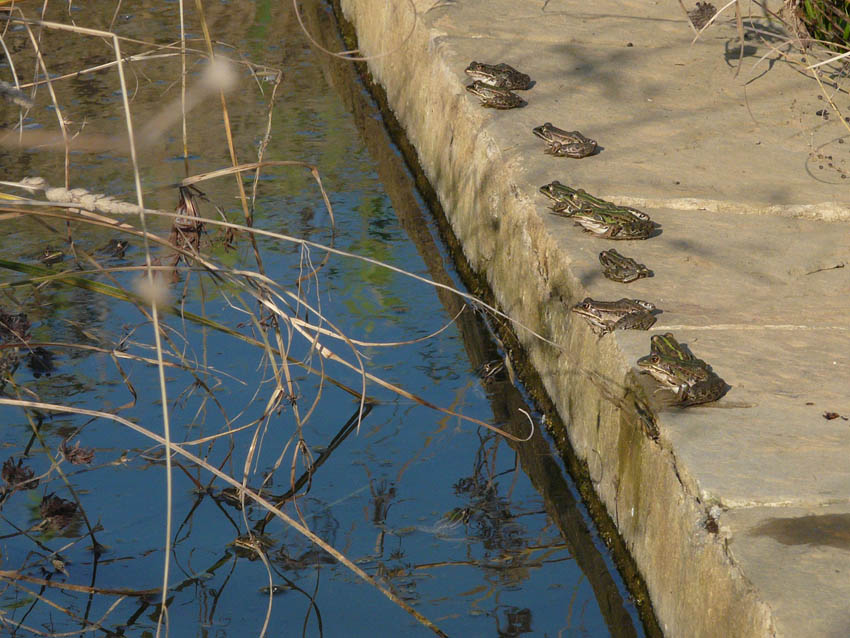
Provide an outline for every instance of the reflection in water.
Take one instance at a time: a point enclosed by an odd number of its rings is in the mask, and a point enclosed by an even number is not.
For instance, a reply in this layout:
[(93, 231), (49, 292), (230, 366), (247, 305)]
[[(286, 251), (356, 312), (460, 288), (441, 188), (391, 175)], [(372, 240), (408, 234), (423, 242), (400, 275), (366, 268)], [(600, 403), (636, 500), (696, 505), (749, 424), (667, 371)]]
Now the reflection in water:
[[(233, 237), (233, 250), (199, 230), (188, 247), (216, 265), (258, 272), (279, 286), (266, 298), (255, 282), (204, 272), (197, 259), (175, 260), (174, 245), (154, 247), (151, 256), (179, 275), (167, 288), (180, 313), (164, 320), (165, 368), (172, 438), (303, 524), (451, 635), (640, 635), (637, 617), (589, 531), (568, 483), (538, 430), (530, 441), (516, 444), (424, 405), (419, 397), (526, 437), (528, 409), (485, 322), (455, 294), (420, 284), (371, 263), (341, 258), (293, 242), (256, 237), (256, 249), (244, 232)], [(5, 567), (2, 622), (21, 633), (102, 631), (153, 635), (158, 621), (166, 518), (164, 449), (120, 423), (87, 412), (67, 413), (2, 405), (6, 451), (2, 505)], [(448, 286), (458, 285), (433, 225), (351, 68), (309, 49), (288, 3), (233, 1), (205, 6), (213, 35), (256, 63), (285, 69), (274, 106), (268, 76), (244, 74), (240, 90), (226, 96), (235, 147), (242, 161), (252, 161), (273, 107), (267, 159), (296, 159), (317, 164), (336, 217), (334, 232), (315, 181), (301, 169), (268, 166), (260, 173), (252, 209), (255, 227), (324, 243), (392, 264)], [(138, 235), (25, 216), (3, 221), (10, 248), (1, 277), (3, 313), (26, 313), (31, 326), (26, 346), (2, 342), (0, 348), (30, 347), (29, 364), (7, 372), (3, 399), (27, 399), (118, 415), (128, 423), (163, 431), (150, 316), (115, 291), (132, 291), (146, 253)], [(268, 616), (269, 635), (301, 630), (304, 635), (433, 635), (327, 553), (209, 472), (175, 456), (167, 623), (171, 635), (259, 636)], [(121, 102), (113, 68), (53, 82), (72, 134), (122, 135)], [(74, 9), (75, 23), (113, 27), (121, 35), (153, 42), (171, 39), (176, 30), (176, 3), (122, 3), (92, 2)], [(163, 56), (131, 62), (133, 116), (141, 123), (179, 94), (180, 58), (166, 50)], [(189, 167), (196, 174), (230, 165), (219, 100), (209, 100), (187, 119)], [(182, 136), (179, 125), (141, 158), (147, 205), (174, 211), (179, 193), (154, 189), (182, 178)], [(134, 182), (126, 158), (116, 153), (71, 155), (70, 184), (130, 200)], [(58, 75), (112, 60), (101, 40), (43, 31), (48, 68)], [(3, 149), (4, 167), (60, 185), (65, 180), (62, 153)], [(232, 178), (203, 182), (202, 216), (244, 221)], [(306, 25), (332, 49), (341, 49), (325, 5), (303, 2)], [(55, 117), (43, 86), (24, 125), (55, 133)], [(66, 258), (49, 272), (32, 270), (46, 245), (62, 250)], [(11, 32), (12, 49), (33, 69), (25, 32)], [(150, 231), (167, 240), (172, 220), (150, 218)], [(367, 383), (362, 405), (360, 363), (385, 384)], [(101, 286), (65, 285), (54, 276), (62, 272)], [(127, 42), (127, 55), (160, 48)], [(51, 5), (49, 18), (64, 22), (68, 16)], [(189, 33), (202, 33), (196, 17), (190, 16)], [(269, 298), (288, 312), (269, 314)], [(333, 338), (333, 326), (343, 326), (347, 339)], [(356, 363), (352, 372), (327, 354)], [(402, 385), (409, 394), (390, 392), (387, 383)], [(193, 53), (187, 73), (199, 73)]]

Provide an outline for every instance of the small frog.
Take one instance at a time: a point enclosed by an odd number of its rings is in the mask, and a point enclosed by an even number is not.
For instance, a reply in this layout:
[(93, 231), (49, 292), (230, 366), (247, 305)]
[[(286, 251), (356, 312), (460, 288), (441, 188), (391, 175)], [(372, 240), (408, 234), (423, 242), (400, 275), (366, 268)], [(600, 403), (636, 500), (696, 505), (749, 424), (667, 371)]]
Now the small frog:
[(547, 142), (544, 152), (559, 157), (582, 158), (595, 154), (597, 147), (597, 142), (585, 136), (578, 131), (565, 131), (547, 122), (542, 125), (532, 129), (533, 134)]
[(656, 309), (656, 305), (643, 300), (623, 298), (617, 301), (597, 301), (588, 297), (570, 310), (588, 321), (592, 331), (600, 337), (618, 329), (636, 329), (647, 330), (657, 321), (653, 313)]
[(521, 107), (526, 105), (525, 101), (517, 95), (508, 90), (495, 88), (487, 85), (477, 80), (470, 84), (465, 89), (482, 100), (482, 106), (491, 108), (502, 109), (509, 109)]
[(47, 247), (42, 252), (39, 257), (39, 261), (44, 264), (49, 266), (63, 261), (65, 256), (64, 252), (60, 250)]
[(637, 262), (633, 259), (622, 255), (614, 249), (609, 249), (599, 253), (599, 260), (603, 268), (603, 273), (605, 277), (613, 281), (624, 283), (629, 283), (637, 280), (643, 277), (650, 277), (654, 275), (646, 266)]
[(702, 360), (697, 358), (676, 340), (670, 332), (663, 335), (654, 335), (651, 340), (651, 353), (637, 360), (637, 364), (641, 371), (652, 376), (666, 389), (674, 393), (676, 404), (686, 406), (715, 401), (724, 395), (727, 389), (725, 381), (712, 371), (711, 367)]
[(32, 372), (35, 379), (40, 378), (42, 375), (50, 377), (55, 368), (53, 361), (54, 355), (49, 351), (40, 346), (33, 348), (28, 354), (27, 359), (28, 366)]
[(531, 78), (526, 74), (520, 72), (509, 65), (504, 63), (493, 65), (473, 61), (464, 71), (473, 79), (495, 88), (511, 90), (526, 90), (531, 88), (532, 84)]

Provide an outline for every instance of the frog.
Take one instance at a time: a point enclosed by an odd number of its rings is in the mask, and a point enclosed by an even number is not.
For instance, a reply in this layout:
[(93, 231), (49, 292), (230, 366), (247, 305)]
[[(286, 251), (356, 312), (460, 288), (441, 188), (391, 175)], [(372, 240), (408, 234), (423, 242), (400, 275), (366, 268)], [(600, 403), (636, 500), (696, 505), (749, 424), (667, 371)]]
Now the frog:
[(644, 300), (623, 298), (616, 301), (597, 301), (589, 297), (574, 306), (571, 311), (587, 320), (592, 331), (601, 337), (617, 329), (636, 329), (647, 330), (657, 321), (653, 312), (657, 309), (655, 305)]
[(544, 153), (560, 157), (566, 157), (580, 159), (594, 154), (597, 149), (597, 142), (585, 136), (578, 131), (566, 131), (547, 122), (542, 125), (532, 129), (533, 134), (547, 142)]
[(129, 243), (126, 239), (117, 239), (113, 238), (97, 251), (101, 254), (119, 258), (123, 258)]
[(540, 187), (539, 191), (554, 201), (552, 208), (554, 214), (570, 218), (596, 237), (618, 240), (646, 239), (655, 233), (656, 225), (645, 212), (626, 206), (620, 206), (593, 196), (581, 189), (576, 189), (563, 185), (557, 180)]
[(594, 196), (581, 189), (570, 188), (556, 180), (550, 183), (540, 187), (539, 191), (554, 201), (552, 208), (553, 212), (560, 213), (567, 217), (577, 212), (589, 210), (601, 210), (625, 213), (641, 221), (651, 221), (650, 216), (644, 212), (632, 207), (618, 205)]
[(673, 358), (683, 362), (690, 362), (708, 366), (703, 360), (696, 358), (687, 346), (679, 343), (671, 332), (653, 335), (650, 340), (650, 351), (669, 358)]
[(629, 213), (612, 210), (589, 211), (585, 210), (570, 216), (573, 220), (587, 232), (591, 233), (595, 237), (616, 240), (625, 240), (648, 239), (655, 231), (654, 222), (637, 219)]
[(494, 65), (472, 61), (464, 72), (473, 79), (487, 85), (498, 89), (517, 90), (526, 90), (531, 88), (532, 84), (531, 78), (526, 74), (520, 72), (506, 63), (502, 63)]
[(517, 95), (509, 90), (495, 88), (477, 80), (471, 84), (466, 86), (466, 90), (481, 99), (482, 106), (490, 108), (502, 109), (503, 110), (517, 108), (527, 105), (525, 101)]
[(695, 405), (715, 401), (725, 394), (727, 387), (725, 381), (715, 373), (707, 363), (696, 357), (676, 340), (670, 332), (663, 335), (654, 335), (651, 339), (651, 353), (637, 360), (637, 365), (641, 372), (649, 374), (661, 384), (662, 388), (673, 392), (676, 404), (682, 406)]
[(38, 260), (43, 264), (49, 266), (62, 262), (65, 257), (64, 251), (58, 249), (54, 249), (50, 247), (46, 247), (40, 254)]
[(652, 277), (654, 273), (644, 265), (637, 262), (633, 259), (622, 255), (614, 249), (610, 249), (599, 252), (599, 259), (600, 263), (603, 267), (603, 275), (610, 280), (622, 283), (630, 283), (644, 277)]

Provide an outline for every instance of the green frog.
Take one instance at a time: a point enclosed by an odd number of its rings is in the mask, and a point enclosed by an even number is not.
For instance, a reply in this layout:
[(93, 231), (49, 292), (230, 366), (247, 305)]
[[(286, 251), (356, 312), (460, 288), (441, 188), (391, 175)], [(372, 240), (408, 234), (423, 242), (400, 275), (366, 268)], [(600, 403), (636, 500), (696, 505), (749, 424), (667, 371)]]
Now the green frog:
[(726, 392), (726, 384), (705, 362), (697, 358), (674, 339), (671, 333), (652, 336), (650, 354), (639, 359), (637, 364), (641, 371), (649, 374), (662, 384), (663, 388), (674, 392), (677, 404), (685, 406), (709, 402), (719, 399)]
[(552, 208), (554, 212), (570, 216), (578, 212), (588, 210), (601, 210), (621, 213), (625, 213), (641, 221), (651, 221), (649, 215), (637, 209), (626, 206), (620, 206), (592, 195), (581, 189), (575, 189), (562, 184), (556, 180), (548, 184), (540, 187), (539, 191), (554, 201)]
[(646, 239), (654, 233), (656, 226), (645, 212), (626, 206), (619, 206), (588, 194), (584, 190), (570, 188), (556, 181), (539, 188), (540, 192), (556, 202), (551, 208), (555, 214), (571, 218), (588, 232), (598, 237), (619, 240)]
[(695, 357), (687, 347), (679, 343), (675, 338), (672, 333), (668, 332), (660, 335), (652, 335), (650, 346), (651, 353), (656, 353), (662, 356), (675, 359), (684, 362), (694, 363), (705, 366), (708, 366), (704, 361)]
[(594, 205), (590, 202), (585, 200), (580, 196), (584, 191), (566, 186), (556, 180), (548, 184), (539, 187), (539, 192), (553, 200), (552, 210), (558, 213), (562, 213), (568, 215), (584, 210), (592, 210)]
[(500, 89), (489, 86), (478, 80), (470, 84), (465, 89), (482, 100), (482, 106), (490, 108), (503, 109), (510, 109), (525, 106), (526, 102), (517, 95), (506, 89)]
[(650, 277), (654, 275), (646, 266), (637, 262), (633, 259), (622, 255), (614, 249), (609, 249), (599, 253), (599, 260), (603, 268), (603, 273), (605, 277), (611, 280), (623, 283), (629, 283), (634, 281), (643, 277)]
[(46, 247), (39, 256), (39, 261), (44, 264), (49, 266), (63, 261), (66, 255), (60, 250)]
[(586, 319), (589, 323), (592, 331), (600, 337), (618, 329), (636, 329), (647, 330), (655, 323), (656, 319), (652, 312), (657, 309), (654, 304), (643, 300), (623, 298), (617, 301), (597, 301), (588, 297), (570, 310)]
[(655, 230), (654, 222), (637, 219), (629, 213), (619, 211), (601, 210), (599, 211), (584, 211), (569, 216), (586, 231), (597, 237), (615, 240), (626, 240), (647, 239)]
[(500, 89), (515, 90), (525, 90), (530, 89), (532, 85), (531, 78), (527, 75), (518, 71), (509, 65), (504, 63), (493, 65), (472, 61), (465, 71), (471, 78), (489, 86)]
[(533, 134), (547, 142), (547, 146), (544, 150), (545, 153), (560, 157), (583, 158), (595, 154), (597, 147), (597, 142), (585, 136), (578, 131), (565, 131), (547, 122), (542, 125), (532, 129)]

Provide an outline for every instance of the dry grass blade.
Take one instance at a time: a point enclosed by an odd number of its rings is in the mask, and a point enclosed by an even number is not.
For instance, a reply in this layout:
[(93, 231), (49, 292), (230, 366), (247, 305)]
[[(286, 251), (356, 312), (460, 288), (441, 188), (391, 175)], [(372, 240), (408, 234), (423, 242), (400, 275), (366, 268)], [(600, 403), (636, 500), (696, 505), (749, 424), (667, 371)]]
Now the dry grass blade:
[(145, 589), (144, 590), (124, 588), (107, 588), (87, 586), (61, 582), (35, 577), (16, 570), (0, 570), (0, 578), (9, 581), (25, 581), (39, 586), (78, 592), (133, 597), (145, 597), (157, 594), (160, 590), (159, 588)]
[(683, 0), (677, 0), (681, 8), (683, 13), (686, 17), (689, 25), (694, 32), (696, 38), (699, 36), (699, 32), (696, 26), (694, 25), (689, 16), (689, 12), (684, 3)]
[(394, 49), (371, 56), (356, 56), (357, 50), (350, 51), (336, 52), (330, 50), (322, 46), (309, 32), (304, 23), (299, 9), (297, 0), (293, 0), (293, 9), (301, 29), (312, 45), (321, 51), (334, 57), (351, 61), (362, 62), (379, 59), (383, 58), (398, 52), (404, 47), (414, 31), (418, 20), (418, 12), (413, 0), (405, 0), (410, 8), (413, 21), (409, 31), (401, 41), (399, 45)]
[[(530, 440), (532, 432), (526, 437), (519, 438), (485, 422), (436, 405), (429, 401), (365, 371), (362, 364), (355, 366), (325, 347), (317, 343), (317, 351), (325, 358), (341, 364), (361, 374), (363, 379), (371, 381), (403, 397), (416, 402), (421, 405), (484, 427), (516, 441)], [(367, 257), (360, 256), (312, 242), (280, 234), (214, 220), (206, 220), (206, 223), (231, 227), (241, 230), (254, 232), (297, 243), (309, 245), (333, 253), (365, 261), (421, 281), (435, 287), (443, 288), (470, 300), (499, 316), (507, 319), (506, 315), (498, 310), (480, 302), (472, 296), (440, 283), (434, 282), (404, 270)], [(137, 303), (143, 303), (143, 298), (135, 294), (70, 274), (57, 275), (52, 271), (34, 266), (15, 263), (0, 259), (0, 266), (46, 277), (72, 285), (102, 292), (116, 298)], [(196, 323), (206, 325), (256, 346), (262, 344), (232, 329), (189, 312), (162, 305), (161, 310), (183, 317)], [(266, 299), (260, 298), (260, 302), (283, 318), (288, 319), (277, 307)], [(359, 392), (347, 388), (349, 392), (365, 401), (365, 388)], [(514, 324), (529, 331), (547, 343), (555, 344), (520, 324)], [(218, 270), (209, 263), (204, 265), (214, 273)], [(264, 278), (260, 279), (267, 284), (275, 286), (275, 282)], [(173, 218), (178, 218), (177, 214), (158, 213)], [(311, 340), (316, 336), (304, 335)], [(235, 271), (236, 274), (247, 274), (241, 271)], [(283, 349), (277, 349), (276, 353), (282, 353)], [(271, 348), (267, 343), (266, 348)]]
[[(213, 219), (206, 219), (205, 223), (211, 225), (259, 235), (320, 250), (329, 253), (365, 262), (440, 289), (448, 291), (470, 301), (475, 306), (509, 322), (517, 329), (523, 330), (543, 342), (561, 351), (566, 350), (563, 346), (550, 340), (523, 324), (514, 320), (496, 308), (484, 303), (472, 295), (445, 284), (433, 281), (400, 268), (369, 257), (359, 255), (319, 243), (275, 232)], [(258, 167), (257, 162), (220, 170), (184, 180), (179, 185), (191, 185), (205, 180), (239, 171), (248, 170)], [(47, 203), (34, 200), (24, 200), (15, 203), (20, 205), (45, 207), (50, 205), (64, 207), (75, 210), (90, 211), (90, 207), (77, 203), (64, 204), (57, 202)], [(300, 165), (315, 170), (315, 166), (302, 162), (263, 162), (262, 165)], [(150, 215), (175, 218), (180, 215), (151, 209), (144, 209), (145, 214)], [(75, 219), (76, 215), (70, 214), (49, 213), (45, 211), (39, 214), (65, 219)], [(255, 276), (271, 286), (276, 284), (267, 278)], [(150, 241), (158, 241), (157, 237), (146, 234)], [(108, 225), (116, 225), (115, 221), (109, 220)], [(246, 274), (246, 271), (233, 271), (239, 274)], [(326, 201), (326, 205), (331, 212), (330, 202)], [(323, 190), (323, 199), (328, 198)]]

